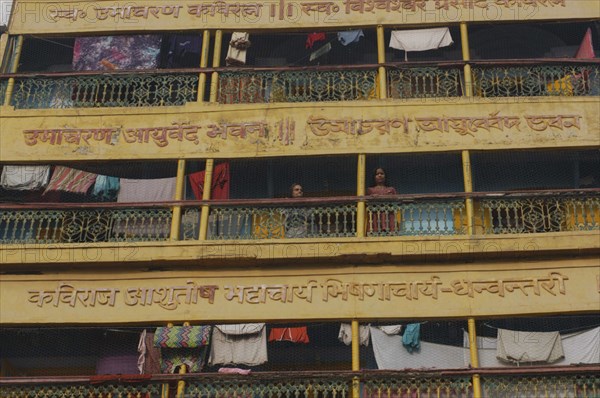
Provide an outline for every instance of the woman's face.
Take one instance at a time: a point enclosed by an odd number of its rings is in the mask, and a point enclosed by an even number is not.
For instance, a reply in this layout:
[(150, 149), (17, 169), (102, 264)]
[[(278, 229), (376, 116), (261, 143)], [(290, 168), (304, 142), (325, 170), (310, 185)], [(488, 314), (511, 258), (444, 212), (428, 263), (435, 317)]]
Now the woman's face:
[(381, 185), (385, 184), (386, 176), (385, 177), (385, 172), (383, 169), (379, 168), (377, 168), (375, 174), (375, 182), (377, 185)]
[(301, 185), (297, 184), (292, 187), (292, 196), (293, 198), (302, 197), (303, 195), (303, 189)]

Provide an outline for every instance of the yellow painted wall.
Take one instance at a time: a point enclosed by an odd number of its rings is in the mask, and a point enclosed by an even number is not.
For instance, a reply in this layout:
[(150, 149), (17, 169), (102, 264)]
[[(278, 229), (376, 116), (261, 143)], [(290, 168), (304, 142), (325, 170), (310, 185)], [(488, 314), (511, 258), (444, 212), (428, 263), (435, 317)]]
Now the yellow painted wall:
[(389, 0), (385, 2), (370, 0), (337, 0), (317, 2), (299, 2), (287, 0), (259, 1), (235, 1), (165, 0), (127, 1), (123, 0), (69, 1), (58, 2), (54, 0), (15, 0), (14, 14), (8, 29), (13, 34), (70, 33), (95, 32), (181, 30), (216, 29), (250, 30), (276, 28), (300, 29), (317, 26), (327, 29), (374, 24), (416, 26), (424, 24), (451, 24), (463, 21), (475, 21), (485, 23), (503, 21), (526, 21), (568, 19), (590, 19), (600, 17), (600, 8), (597, 2), (584, 0)]
[(0, 307), (3, 324), (74, 323), (120, 323), (180, 321), (201, 322), (270, 320), (422, 318), (443, 317), (496, 316), (596, 311), (600, 309), (600, 259), (595, 258), (546, 261), (432, 265), (398, 266), (393, 265), (332, 267), (320, 262), (313, 267), (280, 266), (267, 269), (230, 270), (219, 268), (202, 271), (140, 272), (52, 273), (44, 275), (3, 275), (0, 285)]
[(299, 155), (325, 155), (335, 153), (365, 153), (398, 152), (511, 149), (522, 148), (595, 147), (600, 146), (600, 127), (597, 98), (573, 98), (568, 101), (546, 98), (493, 103), (481, 100), (462, 98), (427, 102), (390, 100), (335, 103), (221, 105), (192, 103), (182, 107), (46, 110), (30, 110), (14, 111), (7, 107), (1, 108), (0, 127), (0, 160), (5, 162), (30, 161), (129, 159), (223, 158)]

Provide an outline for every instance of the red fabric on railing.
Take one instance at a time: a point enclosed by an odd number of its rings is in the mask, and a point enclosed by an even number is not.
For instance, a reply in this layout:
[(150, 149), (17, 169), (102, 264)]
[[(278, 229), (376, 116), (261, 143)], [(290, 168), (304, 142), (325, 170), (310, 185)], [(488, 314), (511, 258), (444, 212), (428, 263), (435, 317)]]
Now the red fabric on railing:
[[(214, 166), (211, 188), (211, 199), (229, 199), (230, 183), (229, 163), (222, 163)], [(205, 170), (191, 174), (188, 176), (195, 198), (199, 200), (202, 200), (205, 175)]]

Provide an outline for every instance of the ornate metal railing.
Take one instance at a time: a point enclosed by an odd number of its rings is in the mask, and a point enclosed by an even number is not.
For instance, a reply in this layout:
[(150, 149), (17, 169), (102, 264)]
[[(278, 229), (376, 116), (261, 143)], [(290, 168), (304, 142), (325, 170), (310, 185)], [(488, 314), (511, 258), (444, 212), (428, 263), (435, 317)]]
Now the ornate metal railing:
[(555, 65), (506, 65), (500, 66), (496, 63), (473, 65), (472, 70), (474, 87), (473, 92), (475, 96), (492, 98), (499, 97), (560, 96), (581, 96), (600, 95), (600, 64), (596, 63), (582, 64), (583, 63)]
[(265, 239), (298, 238), (343, 237), (356, 236), (356, 204), (343, 204), (341, 205), (282, 207), (213, 207), (209, 216), (208, 239)]
[(358, 69), (330, 70), (279, 70), (275, 71), (263, 70), (254, 70), (250, 71), (242, 70), (220, 72), (219, 81), (218, 102), (225, 104), (248, 103), (289, 102), (353, 101), (358, 100), (363, 100), (376, 97), (375, 83), (377, 74), (375, 68), (362, 70)]
[(142, 384), (121, 384), (117, 383), (97, 384), (92, 384), (89, 382), (85, 384), (50, 384), (46, 383), (34, 384), (26, 384), (0, 385), (0, 397), (5, 398), (78, 398), (84, 397), (105, 398), (114, 398), (118, 397), (127, 398), (160, 398), (163, 385), (161, 384), (146, 382)]
[(472, 386), (471, 379), (468, 375), (460, 376), (442, 376), (438, 374), (429, 374), (425, 373), (421, 374), (415, 372), (402, 375), (390, 376), (385, 377), (373, 375), (364, 382), (363, 397), (368, 398), (388, 398), (411, 397), (462, 398), (470, 398), (472, 395)]
[(516, 374), (508, 376), (484, 376), (482, 380), (483, 398), (536, 398), (540, 397), (549, 398), (561, 398), (565, 397), (574, 398), (595, 398), (600, 397), (600, 376), (597, 374), (581, 374), (561, 375), (557, 374), (549, 375), (521, 375)]
[(48, 76), (19, 77), (15, 79), (15, 85), (10, 104), (19, 109), (71, 108), (88, 107), (137, 107), (182, 105), (197, 99), (198, 91), (198, 74), (143, 74), (113, 74), (81, 75), (56, 77)]
[(540, 233), (550, 232), (600, 230), (600, 195), (596, 194), (581, 195), (549, 196), (537, 196), (533, 195), (513, 197), (482, 198), (476, 207), (475, 222), (487, 234)]
[(191, 380), (186, 383), (185, 396), (194, 397), (216, 398), (223, 397), (252, 397), (275, 398), (312, 398), (316, 397), (329, 398), (351, 398), (351, 377), (324, 373), (320, 375), (315, 372), (311, 375), (307, 374), (288, 374), (284, 373), (279, 376), (271, 374), (258, 374), (253, 378), (239, 376), (226, 378), (203, 377), (199, 380)]
[(367, 217), (366, 222), (367, 236), (423, 235), (457, 235), (466, 234), (467, 220), (464, 201), (456, 200), (432, 201), (425, 200), (417, 202), (368, 202), (367, 207)]
[(77, 243), (131, 241), (161, 241), (169, 238), (172, 213), (170, 209), (161, 208), (135, 209), (120, 208), (116, 209), (72, 209), (0, 210), (0, 243), (4, 244), (21, 243)]
[(433, 98), (456, 97), (463, 95), (464, 89), (463, 84), (462, 71), (462, 67), (447, 68), (443, 68), (435, 66), (406, 66), (395, 64), (388, 66), (387, 72), (387, 94), (389, 98), (401, 99), (416, 98)]

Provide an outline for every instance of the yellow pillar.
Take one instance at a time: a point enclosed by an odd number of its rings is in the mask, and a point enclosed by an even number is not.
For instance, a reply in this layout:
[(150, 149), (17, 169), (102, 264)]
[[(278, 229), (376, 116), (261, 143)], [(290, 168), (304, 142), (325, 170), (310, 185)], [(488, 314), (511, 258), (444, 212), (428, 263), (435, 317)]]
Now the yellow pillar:
[[(464, 190), (467, 194), (473, 192), (472, 177), (470, 157), (470, 154), (468, 150), (463, 150), (462, 153), (463, 180), (464, 182)], [(467, 231), (468, 235), (473, 235), (474, 210), (473, 205), (473, 198), (467, 198), (465, 202), (466, 207), (467, 227)]]
[[(178, 161), (175, 195), (174, 200), (178, 201), (183, 200), (183, 197), (185, 185), (185, 174), (186, 162), (183, 158)], [(170, 237), (170, 240), (174, 241), (179, 240), (179, 235), (181, 224), (181, 218), (182, 210), (181, 205), (174, 205), (173, 208)]]
[[(205, 177), (204, 181), (203, 190), (202, 200), (210, 200), (211, 195), (212, 177), (214, 165), (214, 159), (207, 159), (205, 169)], [(201, 212), (199, 236), (199, 240), (206, 240), (207, 236), (209, 216), (210, 206), (208, 205), (202, 205)]]
[[(208, 64), (209, 49), (210, 39), (210, 30), (204, 30), (203, 34), (201, 54), (200, 65), (201, 68), (206, 68)], [(199, 76), (198, 95), (197, 102), (204, 102), (204, 94), (206, 86), (206, 81), (207, 77), (205, 72), (201, 72)]]
[[(223, 35), (221, 30), (217, 30), (215, 36), (215, 40), (213, 58), (213, 67), (218, 68), (220, 65), (221, 52), (222, 42), (222, 35)], [(210, 102), (217, 102), (219, 78), (218, 72), (213, 72), (211, 79), (210, 98)]]
[[(351, 324), (352, 340), (351, 349), (352, 347), (352, 371), (360, 371), (360, 352), (359, 347), (360, 341), (359, 328), (359, 324), (358, 320), (354, 319)], [(360, 382), (359, 378), (354, 376), (352, 386), (352, 398), (360, 398)]]
[(8, 41), (8, 34), (6, 33), (2, 33), (4, 34), (0, 34), (0, 65), (2, 65), (4, 58), (6, 48)]
[[(471, 368), (479, 368), (478, 351), (476, 339), (476, 326), (474, 318), (468, 318), (468, 330), (469, 340), (470, 354)], [(473, 398), (481, 398), (482, 396), (480, 378), (480, 374), (473, 374)]]
[[(185, 384), (186, 384), (184, 380), (179, 380), (177, 384), (177, 390), (176, 397), (179, 398), (183, 398), (185, 393)], [(181, 365), (179, 370), (179, 374), (186, 374), (187, 372), (187, 365)]]
[[(357, 186), (356, 188), (357, 196), (365, 196), (365, 186), (366, 164), (366, 154), (358, 154), (357, 175)], [(364, 200), (359, 200), (357, 204), (357, 218), (356, 223), (357, 233), (357, 237), (365, 237), (365, 231), (366, 205)]]
[(473, 89), (471, 67), (468, 61), (470, 61), (470, 54), (468, 34), (467, 26), (466, 22), (460, 22), (461, 41), (463, 61), (465, 61), (464, 70), (465, 92), (465, 96), (469, 97), (473, 97)]
[(379, 64), (377, 77), (379, 80), (379, 98), (383, 99), (387, 98), (387, 88), (386, 69), (382, 64), (386, 63), (385, 56), (384, 28), (382, 25), (377, 25), (377, 40), (378, 62)]
[[(10, 56), (8, 69), (5, 73), (15, 73), (17, 72), (21, 54), (23, 41), (23, 36), (21, 35), (15, 38), (14, 50), (12, 54), (8, 55)], [(9, 78), (5, 94), (4, 103), (6, 105), (10, 105), (15, 83), (15, 78)]]

